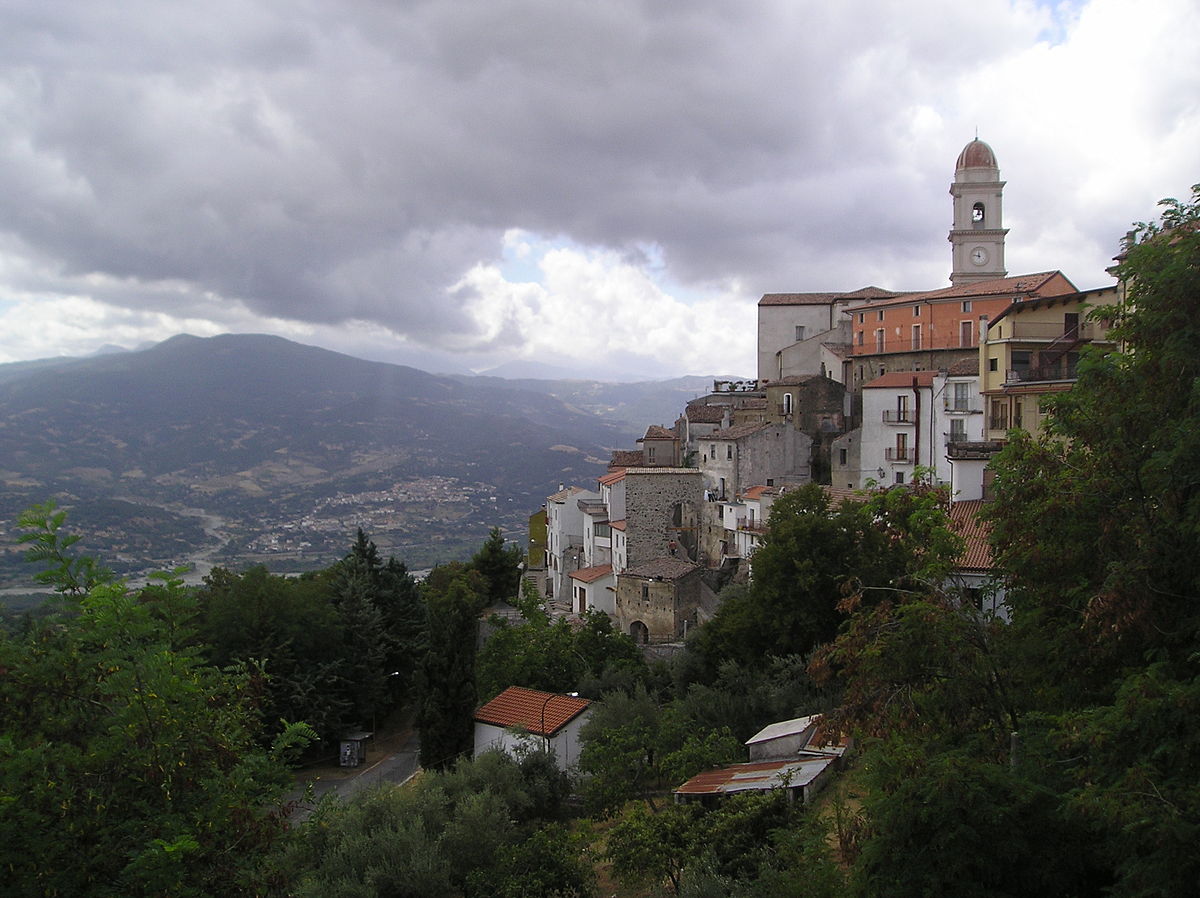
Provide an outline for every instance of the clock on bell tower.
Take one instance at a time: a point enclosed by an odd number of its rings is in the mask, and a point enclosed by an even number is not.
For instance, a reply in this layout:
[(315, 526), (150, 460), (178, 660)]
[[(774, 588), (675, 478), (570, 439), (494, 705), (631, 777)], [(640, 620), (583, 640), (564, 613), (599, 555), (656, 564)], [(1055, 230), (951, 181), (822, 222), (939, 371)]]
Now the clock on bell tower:
[(951, 282), (956, 285), (1006, 277), (1007, 273), (1004, 266), (1004, 240), (1008, 231), (1002, 227), (1002, 193), (1005, 182), (999, 180), (999, 170), (994, 153), (988, 145), (976, 138), (965, 146), (957, 159), (954, 180), (949, 189), (953, 199), (953, 224), (948, 238), (952, 245), (952, 265)]

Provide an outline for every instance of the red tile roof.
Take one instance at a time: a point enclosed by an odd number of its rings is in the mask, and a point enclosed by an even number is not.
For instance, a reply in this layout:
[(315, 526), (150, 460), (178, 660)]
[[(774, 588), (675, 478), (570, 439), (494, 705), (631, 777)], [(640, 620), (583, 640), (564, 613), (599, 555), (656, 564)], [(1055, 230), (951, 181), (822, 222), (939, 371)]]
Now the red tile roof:
[(605, 564), (581, 569), (575, 571), (570, 574), (571, 579), (578, 580), (585, 583), (590, 583), (612, 573), (612, 564)]
[(711, 434), (700, 438), (704, 440), (723, 441), (737, 440), (757, 432), (769, 426), (763, 423), (751, 422), (715, 431)]
[(981, 512), (984, 506), (984, 500), (964, 500), (953, 502), (950, 507), (950, 518), (955, 529), (964, 540), (965, 545), (964, 550), (958, 561), (958, 568), (972, 570), (990, 570), (992, 566), (991, 548), (989, 543), (990, 527), (981, 517)]
[(620, 520), (612, 521), (609, 522), (611, 528), (617, 530), (624, 532), (626, 528), (626, 522), (625, 518)]
[(565, 502), (578, 493), (586, 491), (582, 487), (576, 486), (571, 486), (553, 494), (548, 497), (548, 501), (557, 502)]
[(478, 709), (473, 717), (476, 721), (507, 728), (520, 727), (538, 736), (553, 736), (569, 722), (588, 709), (590, 700), (567, 695), (539, 691), (513, 685)]
[(611, 469), (619, 467), (631, 467), (643, 465), (644, 459), (642, 450), (637, 450), (613, 450), (611, 459), (608, 466)]
[(621, 470), (614, 471), (599, 478), (598, 483), (602, 485), (611, 485), (620, 481), (625, 477), (625, 473), (624, 469), (619, 469)]
[(935, 290), (897, 295), (855, 307), (854, 313), (864, 313), (874, 309), (928, 300), (995, 297), (1024, 294), (1035, 295), (1057, 277), (1061, 277), (1071, 291), (1076, 291), (1074, 285), (1058, 270), (1014, 276), (958, 285)]
[(844, 293), (833, 292), (823, 293), (780, 293), (764, 294), (757, 305), (763, 306), (786, 305), (827, 305), (841, 300), (864, 299), (875, 299), (896, 296), (896, 292), (882, 289), (877, 287), (867, 286), (858, 290)]
[(685, 409), (685, 415), (690, 423), (721, 423), (728, 410), (728, 406), (690, 405)]
[(700, 566), (685, 559), (673, 556), (662, 556), (644, 563), (633, 568), (627, 569), (624, 573), (628, 575), (645, 579), (659, 579), (671, 581), (678, 580), (696, 571), (703, 570)]
[(638, 442), (645, 440), (673, 440), (677, 438), (673, 428), (668, 428), (658, 425), (650, 425), (647, 430), (644, 437), (640, 438)]
[(934, 379), (938, 372), (930, 370), (924, 371), (909, 371), (889, 372), (864, 385), (862, 389), (881, 388), (887, 388), (891, 389), (911, 387), (915, 381), (919, 387), (931, 387)]

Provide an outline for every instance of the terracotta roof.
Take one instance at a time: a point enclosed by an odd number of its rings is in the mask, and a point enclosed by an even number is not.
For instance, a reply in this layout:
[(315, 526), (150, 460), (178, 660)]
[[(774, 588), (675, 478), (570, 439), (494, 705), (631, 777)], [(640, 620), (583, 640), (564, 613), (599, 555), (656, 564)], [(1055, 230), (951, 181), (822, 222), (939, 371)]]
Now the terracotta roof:
[(948, 376), (978, 376), (980, 372), (978, 356), (970, 359), (965, 359), (955, 363), (950, 366), (947, 371)]
[(750, 410), (765, 409), (767, 406), (767, 399), (746, 399), (738, 406), (738, 410)]
[(644, 458), (642, 450), (613, 450), (611, 459), (609, 463), (609, 468), (640, 466), (644, 463)]
[(821, 343), (821, 346), (832, 354), (839, 358), (850, 358), (853, 354), (853, 346), (849, 343)]
[(626, 528), (626, 522), (625, 518), (620, 520), (612, 521), (609, 522), (610, 528), (624, 532)]
[(911, 387), (915, 379), (919, 387), (931, 387), (934, 379), (939, 372), (929, 370), (923, 371), (907, 371), (889, 372), (864, 385), (862, 389), (881, 388), (887, 388), (891, 389)]
[(700, 566), (685, 559), (673, 556), (661, 556), (623, 572), (624, 574), (645, 579), (659, 579), (672, 581), (680, 579), (691, 573), (702, 569)]
[(565, 502), (577, 493), (586, 491), (582, 487), (576, 486), (571, 486), (553, 494), (548, 497), (548, 501), (559, 502)]
[(827, 305), (841, 300), (864, 299), (874, 299), (895, 296), (897, 292), (885, 290), (871, 285), (854, 291), (846, 292), (806, 293), (778, 293), (764, 294), (757, 305), (763, 306), (782, 305)]
[(759, 431), (768, 426), (766, 424), (758, 422), (751, 422), (744, 424), (738, 425), (722, 429), (714, 432), (702, 439), (709, 440), (715, 440), (728, 441), (740, 439)]
[(600, 485), (611, 485), (624, 479), (625, 475), (624, 469), (611, 472), (597, 479)]
[(673, 440), (677, 438), (673, 428), (668, 428), (658, 425), (650, 425), (647, 429), (645, 436), (639, 439), (638, 442), (645, 440)]
[(929, 300), (996, 297), (1025, 294), (1035, 295), (1057, 276), (1063, 276), (1073, 293), (1076, 288), (1059, 270), (1014, 276), (958, 285), (940, 289), (906, 294), (867, 303), (854, 309), (855, 314), (882, 308)]
[(821, 488), (830, 500), (831, 506), (836, 508), (843, 501), (847, 500), (857, 502), (866, 502), (869, 497), (865, 492), (861, 490), (841, 488), (826, 485)]
[(766, 761), (737, 764), (698, 774), (676, 789), (677, 794), (713, 794), (768, 790), (776, 788), (799, 788), (809, 784), (837, 759), (831, 757), (807, 758)]
[(980, 513), (984, 506), (984, 500), (964, 500), (951, 503), (950, 509), (951, 522), (964, 541), (965, 545), (963, 553), (958, 560), (958, 567), (963, 569), (978, 570), (990, 570), (992, 566), (991, 548), (988, 539), (991, 527), (982, 518)]
[(1087, 304), (1087, 296), (1114, 291), (1114, 286), (1102, 288), (1096, 288), (1092, 290), (1030, 298), (1017, 302), (1012, 303), (989, 322), (989, 328), (1009, 315), (1018, 314), (1027, 309), (1034, 309), (1050, 307), (1058, 303), (1075, 303), (1081, 305)]
[(783, 487), (756, 485), (744, 490), (742, 493), (743, 499), (761, 499), (763, 495), (775, 496), (782, 495), (784, 491)]
[(690, 423), (721, 423), (728, 410), (727, 406), (689, 405), (685, 411), (685, 415)]
[(476, 711), (473, 719), (477, 721), (507, 728), (520, 727), (540, 736), (552, 736), (589, 707), (589, 700), (567, 695), (543, 692), (512, 685)]
[(570, 574), (571, 579), (578, 580), (585, 583), (590, 583), (612, 573), (612, 568), (611, 564), (604, 564), (581, 569), (575, 571)]

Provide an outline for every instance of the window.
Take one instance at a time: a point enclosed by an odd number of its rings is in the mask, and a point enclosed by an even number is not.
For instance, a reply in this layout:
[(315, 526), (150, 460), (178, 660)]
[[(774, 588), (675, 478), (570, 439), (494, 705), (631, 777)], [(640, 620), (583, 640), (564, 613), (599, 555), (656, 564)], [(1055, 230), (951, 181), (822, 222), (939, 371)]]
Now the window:
[(646, 450), (647, 461), (650, 465), (655, 463), (655, 458), (656, 450), (654, 446), (648, 446)]
[(950, 420), (950, 442), (964, 442), (966, 439), (966, 423), (964, 418), (954, 418)]
[(858, 316), (858, 322), (859, 324), (863, 324), (865, 320), (865, 313), (859, 313)]
[(795, 338), (795, 342), (799, 342), (805, 340), (806, 327), (802, 325), (796, 325), (794, 329)]
[(648, 601), (649, 595), (649, 589), (648, 584), (643, 583), (641, 587), (641, 597), (643, 601)]
[(976, 202), (972, 208), (972, 222), (974, 227), (979, 228), (983, 227), (985, 218), (985, 208), (983, 202)]
[(989, 371), (994, 372), (998, 371), (998, 359), (995, 357), (991, 357), (989, 360)]
[(960, 347), (969, 347), (973, 345), (974, 325), (971, 320), (962, 320), (960, 323)]
[(716, 444), (710, 444), (710, 456), (714, 461), (717, 456)]
[(1014, 402), (1013, 422), (1012, 426), (1015, 428), (1023, 428), (1023, 401), (1019, 399)]
[(896, 460), (904, 460), (907, 453), (907, 433), (902, 432), (896, 434), (895, 445)]
[(884, 310), (879, 310), (877, 313), (877, 320), (883, 322), (885, 313)]
[(793, 412), (793, 396), (790, 392), (783, 395), (783, 415), (791, 415)]
[(885, 330), (881, 328), (875, 331), (876, 353), (884, 353), (885, 337)]
[(733, 446), (730, 442), (727, 446), (727, 460), (732, 460), (733, 456)]
[(991, 403), (991, 410), (989, 424), (989, 428), (993, 430), (1008, 430), (1007, 420), (1008, 420), (1006, 399), (993, 399)]
[(901, 394), (897, 396), (897, 420), (902, 421), (908, 420), (908, 394)]
[(969, 299), (961, 302), (961, 310), (963, 313), (967, 313), (971, 312), (972, 308), (972, 303)]
[(969, 411), (970, 397), (970, 384), (958, 382), (953, 384), (953, 410), (962, 412)]
[(922, 330), (920, 325), (912, 325), (911, 332), (912, 350), (920, 350), (922, 345)]
[(848, 450), (845, 448), (839, 448), (839, 465), (844, 466), (848, 464), (847, 455), (848, 457)]
[(914, 305), (913, 310), (913, 317), (920, 317), (921, 313), (921, 305)]
[(864, 343), (864, 331), (859, 330), (856, 334), (856, 339), (857, 345), (862, 346)]
[(905, 476), (903, 471), (895, 471), (895, 484), (903, 484), (905, 481)]

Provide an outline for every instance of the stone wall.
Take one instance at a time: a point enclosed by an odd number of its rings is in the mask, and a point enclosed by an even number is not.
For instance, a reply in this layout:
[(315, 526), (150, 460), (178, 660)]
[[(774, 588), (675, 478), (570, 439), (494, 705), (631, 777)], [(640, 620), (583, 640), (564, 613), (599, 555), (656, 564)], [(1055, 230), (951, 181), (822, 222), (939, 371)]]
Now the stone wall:
[[(703, 499), (702, 474), (697, 468), (629, 468), (625, 477), (626, 535), (626, 565), (631, 568), (655, 558), (672, 554), (672, 548), (680, 556), (696, 561), (696, 531), (699, 521), (699, 509)], [(680, 515), (676, 517), (676, 506), (681, 506)]]

